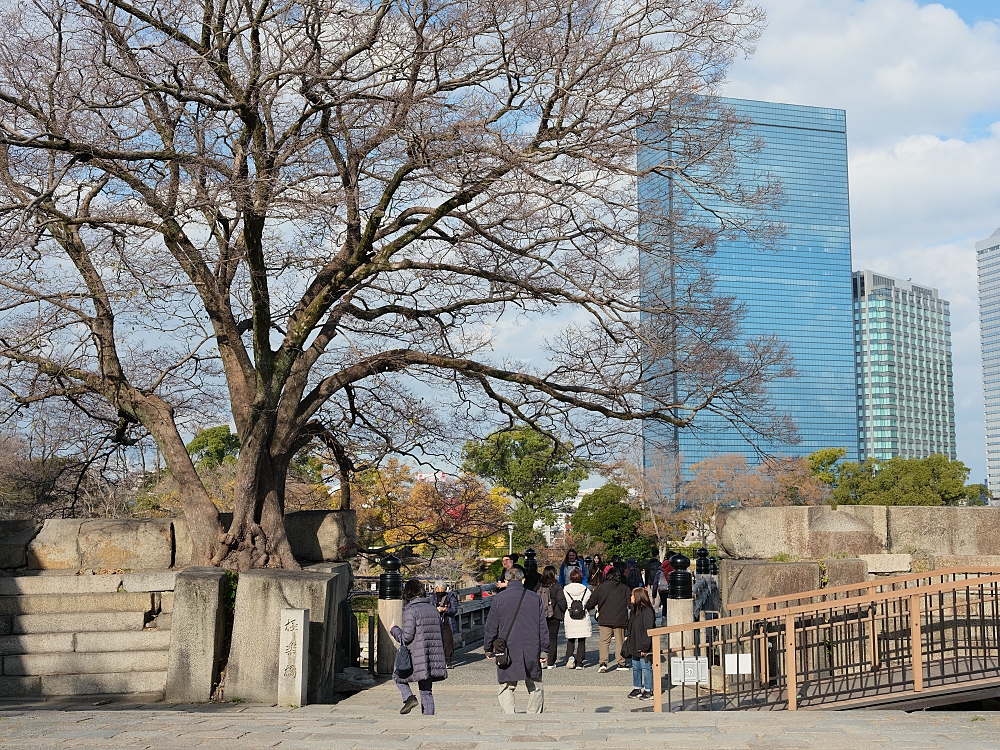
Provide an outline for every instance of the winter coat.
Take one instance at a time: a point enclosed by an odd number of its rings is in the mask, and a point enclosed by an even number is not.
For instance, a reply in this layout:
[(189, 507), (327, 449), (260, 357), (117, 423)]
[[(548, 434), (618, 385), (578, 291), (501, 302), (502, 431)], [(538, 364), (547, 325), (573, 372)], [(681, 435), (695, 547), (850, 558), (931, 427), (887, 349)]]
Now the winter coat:
[[(593, 598), (591, 590), (580, 583), (571, 583), (564, 587), (563, 592), (567, 607), (563, 619), (565, 631), (565, 638), (570, 639), (589, 638), (592, 634), (592, 624), (589, 610), (583, 619), (576, 620), (571, 617), (569, 611), (573, 599), (581, 601), (586, 609)], [(604, 587), (603, 583), (596, 591)]]
[(651, 586), (656, 576), (657, 571), (660, 569), (660, 561), (655, 558), (651, 558), (646, 564), (643, 574), (643, 579), (646, 586)]
[(648, 632), (655, 627), (655, 615), (652, 609), (643, 607), (633, 613), (628, 622), (625, 645), (623, 651), (625, 655), (638, 659), (642, 654), (652, 652), (652, 637)]
[(589, 579), (589, 572), (587, 566), (584, 561), (578, 558), (576, 563), (562, 563), (559, 570), (558, 581), (564, 588), (571, 583), (570, 578), (570, 574), (574, 566), (579, 568), (583, 575), (582, 585), (587, 586)]
[(651, 584), (652, 587), (655, 592), (666, 591), (668, 584), (668, 575), (673, 569), (668, 560), (664, 560), (656, 574)]
[(596, 607), (598, 611), (597, 620), (599, 625), (604, 627), (625, 628), (628, 622), (628, 609), (630, 604), (631, 590), (625, 585), (613, 579), (608, 579), (596, 590), (588, 605), (588, 610)]
[(405, 679), (412, 682), (428, 679), (436, 681), (447, 679), (447, 664), (444, 652), (439, 614), (428, 598), (422, 597), (413, 600), (404, 606), (402, 616), (402, 627), (395, 625), (390, 632), (393, 638), (398, 642), (407, 644), (410, 650), (413, 666), (413, 673)]
[[(549, 590), (549, 597), (554, 609), (553, 619), (563, 619), (568, 605), (564, 593), (563, 588), (558, 582), (554, 582)], [(540, 585), (533, 590), (541, 596), (542, 589)]]
[[(541, 599), (536, 593), (526, 590), (520, 580), (508, 581), (508, 587), (493, 598), (484, 631), (484, 648), (488, 656), (492, 655), (494, 640), (506, 638), (512, 664), (506, 669), (497, 669), (498, 683), (521, 681), (527, 678), (538, 680), (543, 676), (540, 659), (543, 649), (547, 651), (549, 639), (548, 630)], [(525, 596), (518, 611), (518, 604), (523, 591)], [(515, 610), (518, 616), (514, 620)]]
[(435, 591), (434, 600), (431, 602), (436, 606), (443, 606), (447, 607), (446, 612), (439, 612), (439, 616), (442, 626), (447, 623), (454, 634), (458, 634), (459, 630), (457, 618), (458, 610), (458, 600), (455, 592), (444, 592), (439, 596)]

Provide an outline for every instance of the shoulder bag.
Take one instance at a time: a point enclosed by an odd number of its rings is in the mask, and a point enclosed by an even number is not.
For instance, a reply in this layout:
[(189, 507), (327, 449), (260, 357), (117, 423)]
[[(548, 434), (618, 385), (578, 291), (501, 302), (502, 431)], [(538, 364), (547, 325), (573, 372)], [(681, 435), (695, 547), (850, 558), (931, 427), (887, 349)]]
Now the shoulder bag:
[(514, 625), (527, 589), (523, 589), (519, 602), (505, 637), (501, 639), (494, 640), (492, 647), (497, 667), (501, 669), (506, 669), (511, 666), (512, 661), (510, 656), (508, 644), (507, 642)]

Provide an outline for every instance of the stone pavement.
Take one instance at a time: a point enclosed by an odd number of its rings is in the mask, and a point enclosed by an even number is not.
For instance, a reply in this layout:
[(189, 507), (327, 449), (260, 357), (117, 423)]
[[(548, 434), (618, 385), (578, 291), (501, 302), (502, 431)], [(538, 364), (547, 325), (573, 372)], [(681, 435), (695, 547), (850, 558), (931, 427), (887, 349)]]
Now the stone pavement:
[[(495, 671), (479, 652), (463, 654), (447, 680), (434, 686), (437, 716), (399, 715), (400, 697), (394, 685), (387, 681), (334, 705), (314, 705), (297, 709), (245, 703), (186, 705), (118, 701), (96, 706), (97, 699), (0, 700), (0, 750), (59, 750), (95, 748), (115, 750), (250, 750), (269, 748), (288, 750), (627, 750), (655, 748), (674, 750), (859, 750), (883, 748), (970, 750), (1000, 747), (1000, 714), (948, 712), (829, 711), (653, 714), (651, 705), (624, 698), (631, 686), (631, 670), (599, 674), (595, 666), (584, 670), (547, 670), (544, 675), (546, 710), (542, 716), (504, 716), (497, 705)], [(516, 696), (520, 707), (526, 699), (521, 689)]]

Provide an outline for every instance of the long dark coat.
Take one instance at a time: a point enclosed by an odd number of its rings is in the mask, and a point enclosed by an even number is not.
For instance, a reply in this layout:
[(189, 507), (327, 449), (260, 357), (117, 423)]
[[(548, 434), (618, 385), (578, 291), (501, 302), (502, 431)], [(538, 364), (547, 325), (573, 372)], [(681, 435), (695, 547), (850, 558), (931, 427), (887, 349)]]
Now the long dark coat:
[(436, 681), (447, 679), (447, 664), (444, 652), (439, 613), (427, 597), (421, 597), (410, 602), (404, 606), (402, 616), (402, 627), (397, 625), (392, 628), (391, 634), (398, 642), (406, 643), (410, 650), (413, 666), (413, 674), (405, 678), (409, 683), (427, 679)]
[(525, 595), (508, 640), (508, 644), (512, 664), (506, 669), (497, 669), (498, 683), (521, 681), (525, 679), (540, 680), (542, 676), (540, 657), (544, 647), (547, 652), (549, 637), (541, 597), (534, 592), (525, 590), (521, 581), (511, 580), (504, 591), (493, 598), (485, 626), (484, 645), (487, 655), (493, 655), (492, 647), (495, 640), (504, 637), (511, 626), (522, 591)]

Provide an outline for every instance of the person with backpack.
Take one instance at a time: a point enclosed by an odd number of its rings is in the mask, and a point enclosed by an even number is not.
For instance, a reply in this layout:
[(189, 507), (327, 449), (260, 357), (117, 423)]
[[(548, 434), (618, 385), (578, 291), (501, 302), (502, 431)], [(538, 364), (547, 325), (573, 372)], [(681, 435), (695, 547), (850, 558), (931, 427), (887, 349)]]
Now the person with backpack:
[(646, 587), (648, 588), (652, 586), (656, 573), (660, 566), (660, 562), (658, 558), (654, 556), (646, 562), (643, 572), (643, 580)]
[(637, 563), (634, 557), (629, 557), (626, 562), (626, 577), (623, 581), (630, 590), (639, 587), (643, 587), (644, 583), (642, 576), (637, 567)]
[(668, 580), (669, 574), (673, 569), (669, 561), (670, 555), (669, 551), (665, 554), (664, 559), (654, 577), (651, 587), (651, 594), (658, 598), (661, 610), (661, 617), (665, 620), (667, 616), (667, 596), (669, 587)]
[(611, 640), (615, 639), (617, 667), (624, 669), (627, 665), (624, 649), (624, 633), (628, 620), (628, 613), (630, 589), (621, 582), (621, 571), (617, 568), (612, 568), (601, 585), (595, 591), (587, 606), (589, 610), (596, 607), (600, 638), (599, 646), (600, 662), (600, 672), (607, 672)]
[(573, 569), (579, 569), (582, 574), (582, 583), (585, 587), (588, 584), (589, 572), (583, 560), (578, 557), (576, 550), (571, 548), (567, 552), (563, 562), (560, 566), (558, 580), (561, 586), (566, 587), (570, 582), (570, 574)]
[(579, 567), (573, 567), (569, 575), (570, 582), (564, 587), (563, 592), (567, 606), (563, 621), (567, 643), (566, 669), (585, 669), (586, 640), (592, 635), (592, 626), (588, 606), (592, 598), (590, 589), (583, 584), (584, 576)]
[(442, 639), (442, 629), (439, 614), (427, 594), (423, 582), (412, 578), (403, 586), (402, 595), (403, 602), (402, 627), (393, 623), (389, 634), (399, 643), (408, 646), (413, 671), (403, 675), (393, 673), (393, 679), (399, 690), (404, 702), (400, 714), (407, 714), (419, 703), (408, 683), (417, 682), (423, 714), (432, 715), (436, 712), (432, 691), (432, 682), (447, 679), (447, 666)]
[(633, 699), (650, 700), (653, 696), (652, 655), (652, 637), (648, 632), (655, 627), (655, 614), (647, 592), (644, 587), (636, 587), (631, 593), (632, 611), (628, 621), (626, 641), (624, 650), (631, 660), (633, 675), (633, 689), (627, 697)]
[(535, 590), (541, 597), (549, 635), (546, 669), (556, 669), (557, 655), (557, 646), (559, 626), (563, 621), (566, 609), (566, 601), (562, 587), (557, 580), (557, 569), (553, 566), (546, 566)]

